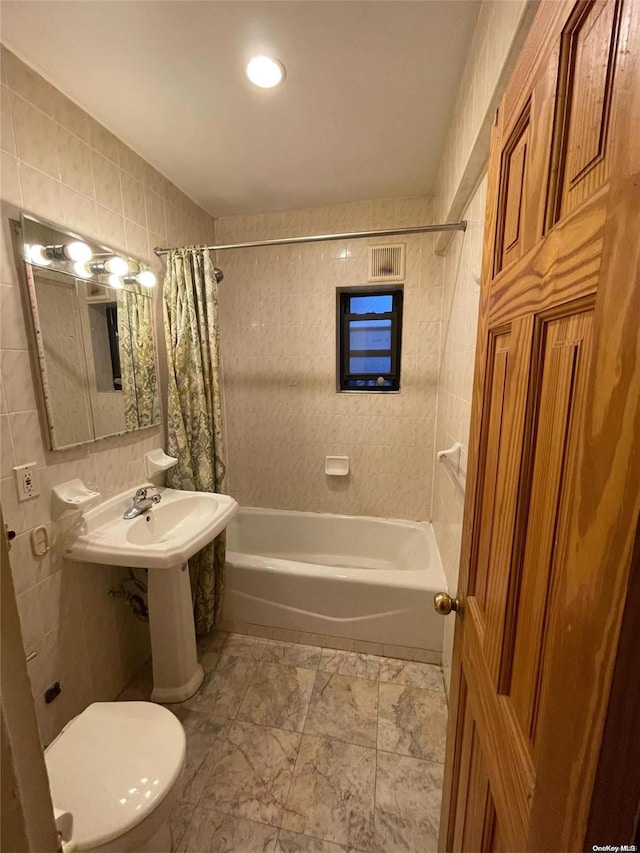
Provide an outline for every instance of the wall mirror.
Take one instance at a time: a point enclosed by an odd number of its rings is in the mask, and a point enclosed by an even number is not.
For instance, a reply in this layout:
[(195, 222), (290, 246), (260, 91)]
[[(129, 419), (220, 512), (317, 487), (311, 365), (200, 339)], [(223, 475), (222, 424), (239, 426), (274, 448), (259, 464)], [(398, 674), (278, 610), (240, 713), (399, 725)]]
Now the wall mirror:
[(161, 420), (152, 317), (154, 277), (147, 264), (39, 219), (23, 214), (16, 225), (23, 258), (40, 371), (42, 396), (51, 450), (58, 450), (158, 424)]

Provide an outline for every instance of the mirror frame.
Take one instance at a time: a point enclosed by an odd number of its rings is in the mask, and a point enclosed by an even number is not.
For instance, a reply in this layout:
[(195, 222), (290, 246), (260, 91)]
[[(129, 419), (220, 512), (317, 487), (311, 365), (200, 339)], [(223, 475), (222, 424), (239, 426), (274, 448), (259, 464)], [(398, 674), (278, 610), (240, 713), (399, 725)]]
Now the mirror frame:
[[(47, 425), (42, 431), (46, 433), (48, 449), (55, 452), (93, 444), (102, 440), (125, 435), (132, 435), (140, 431), (162, 427), (163, 421), (160, 388), (160, 377), (155, 315), (152, 309), (151, 329), (154, 351), (154, 363), (158, 401), (158, 420), (153, 424), (92, 437), (82, 441), (54, 446), (54, 426), (53, 409), (49, 392), (48, 374), (36, 293), (35, 271), (54, 272), (77, 282), (95, 283), (103, 287), (108, 287), (105, 274), (94, 274), (89, 278), (81, 277), (65, 267), (68, 262), (52, 261), (50, 265), (40, 266), (31, 262), (27, 255), (25, 237), (29, 222), (54, 230), (67, 241), (76, 240), (89, 244), (98, 254), (117, 255), (124, 258), (131, 264), (137, 265), (138, 271), (150, 270), (150, 265), (133, 256), (40, 217), (21, 211), (19, 221), (11, 218), (16, 240), (16, 253), (20, 276), (24, 280), (29, 307), (30, 325), (38, 363), (38, 394)], [(122, 290), (150, 300), (153, 306), (153, 288), (145, 288), (136, 283), (124, 283)], [(91, 425), (95, 434), (95, 425), (92, 416)]]

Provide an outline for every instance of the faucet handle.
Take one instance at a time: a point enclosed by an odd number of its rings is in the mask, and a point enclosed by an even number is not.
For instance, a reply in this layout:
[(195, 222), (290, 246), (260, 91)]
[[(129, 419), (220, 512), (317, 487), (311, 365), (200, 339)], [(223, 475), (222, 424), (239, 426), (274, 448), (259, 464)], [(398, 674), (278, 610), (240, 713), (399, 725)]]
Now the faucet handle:
[(141, 487), (136, 491), (135, 495), (135, 499), (140, 500), (146, 499), (147, 497), (147, 487)]
[(152, 495), (151, 498), (152, 502), (155, 504), (159, 503), (161, 500), (161, 495), (159, 494), (154, 494), (156, 495)]

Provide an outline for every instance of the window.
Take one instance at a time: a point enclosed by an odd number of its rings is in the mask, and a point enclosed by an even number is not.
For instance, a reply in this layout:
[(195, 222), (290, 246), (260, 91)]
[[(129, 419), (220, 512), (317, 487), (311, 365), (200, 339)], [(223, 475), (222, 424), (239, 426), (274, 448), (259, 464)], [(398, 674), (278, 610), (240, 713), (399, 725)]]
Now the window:
[(341, 391), (398, 391), (400, 387), (400, 364), (403, 292), (401, 288), (375, 288), (359, 288), (338, 291), (338, 386)]

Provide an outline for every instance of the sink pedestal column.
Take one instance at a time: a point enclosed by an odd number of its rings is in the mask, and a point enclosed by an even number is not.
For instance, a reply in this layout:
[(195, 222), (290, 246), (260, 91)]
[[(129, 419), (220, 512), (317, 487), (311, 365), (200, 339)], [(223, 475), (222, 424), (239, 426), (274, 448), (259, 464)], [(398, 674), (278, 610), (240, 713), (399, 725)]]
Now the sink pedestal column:
[(188, 565), (186, 563), (179, 567), (168, 569), (153, 569), (148, 571), (148, 599), (154, 688), (151, 697), (152, 701), (160, 703), (178, 703), (186, 700), (198, 690), (204, 678), (204, 672), (197, 660), (196, 640)]

